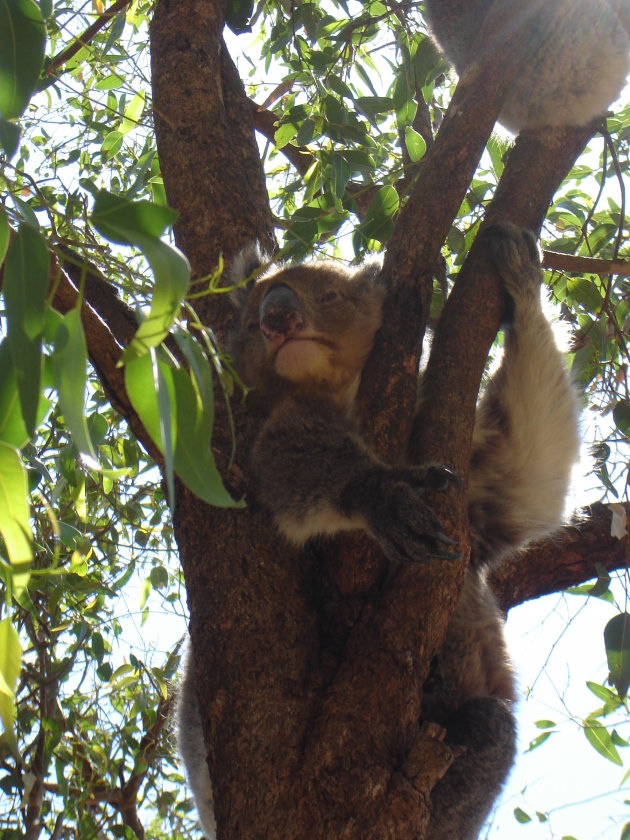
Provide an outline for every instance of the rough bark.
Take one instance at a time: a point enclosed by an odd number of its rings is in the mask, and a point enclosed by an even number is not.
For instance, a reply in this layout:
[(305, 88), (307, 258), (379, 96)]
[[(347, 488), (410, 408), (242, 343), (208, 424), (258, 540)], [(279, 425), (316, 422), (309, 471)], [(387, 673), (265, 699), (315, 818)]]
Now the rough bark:
[(552, 538), (532, 545), (522, 554), (512, 557), (493, 571), (490, 579), (491, 585), (502, 607), (506, 611), (526, 601), (562, 590), (598, 576), (601, 569), (609, 573), (621, 569), (627, 569), (630, 564), (630, 541), (627, 533), (622, 540), (611, 533), (612, 512), (608, 505), (597, 504), (581, 511), (571, 524), (562, 529)]

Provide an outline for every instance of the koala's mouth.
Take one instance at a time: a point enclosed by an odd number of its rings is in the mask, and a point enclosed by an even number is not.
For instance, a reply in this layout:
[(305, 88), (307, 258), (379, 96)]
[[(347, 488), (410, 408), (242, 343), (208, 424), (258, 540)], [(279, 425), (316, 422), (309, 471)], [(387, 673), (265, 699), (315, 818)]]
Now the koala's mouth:
[(277, 345), (274, 349), (274, 356), (277, 356), (280, 351), (286, 348), (290, 345), (295, 347), (299, 344), (309, 343), (329, 348), (333, 348), (333, 343), (327, 338), (315, 335), (294, 334), (296, 335), (285, 336)]

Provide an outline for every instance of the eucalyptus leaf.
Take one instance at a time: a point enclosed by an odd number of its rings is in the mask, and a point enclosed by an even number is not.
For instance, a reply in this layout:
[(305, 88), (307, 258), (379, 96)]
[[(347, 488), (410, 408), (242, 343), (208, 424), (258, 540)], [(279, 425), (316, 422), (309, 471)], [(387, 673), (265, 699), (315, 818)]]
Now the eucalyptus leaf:
[[(6, 443), (0, 442), (0, 533), (4, 540), (9, 561), (15, 566), (28, 566), (32, 560), (32, 538), (29, 515), (27, 475), (18, 452)], [(25, 586), (28, 578), (26, 571), (20, 571), (14, 578), (14, 592)]]
[(607, 624), (604, 630), (604, 639), (609, 670), (610, 674), (609, 679), (616, 689), (621, 700), (626, 697), (630, 683), (630, 614), (623, 612), (613, 617)]
[(630, 438), (630, 402), (619, 398), (613, 409), (613, 417), (616, 427), (628, 438)]
[[(20, 404), (17, 376), (12, 359), (8, 340), (4, 339), (0, 344), (0, 440), (20, 449), (28, 442), (31, 437), (25, 426)], [(44, 419), (50, 408), (50, 400), (40, 391), (36, 417), (36, 425), (40, 424)]]
[(21, 116), (36, 88), (43, 62), (46, 37), (45, 26), (40, 8), (34, 0), (3, 0), (0, 4), (0, 113), (5, 120)]
[(155, 280), (150, 310), (122, 357), (123, 364), (141, 356), (161, 343), (171, 327), (179, 310), (190, 283), (190, 266), (183, 254), (159, 238), (165, 228), (175, 220), (177, 214), (169, 208), (144, 201), (132, 202), (126, 199), (101, 191), (96, 196), (92, 217), (92, 221), (100, 232), (112, 241), (136, 246), (143, 252), (151, 267)]
[(10, 617), (6, 617), (0, 621), (0, 717), (2, 721), (5, 735), (13, 751), (17, 754), (17, 749), (13, 728), (16, 717), (15, 698), (14, 692), (20, 674), (21, 666), (22, 650), (17, 631), (13, 625)]
[(585, 720), (583, 729), (584, 734), (591, 745), (598, 753), (611, 762), (622, 767), (623, 763), (608, 731), (601, 723), (593, 720)]
[(29, 436), (34, 434), (40, 390), (42, 364), (41, 349), (41, 338), (45, 323), (46, 297), (48, 288), (49, 258), (46, 246), (40, 234), (26, 224), (21, 224), (9, 247), (4, 272), (4, 293), (6, 309), (8, 339), (17, 380), (23, 421)]
[(89, 433), (85, 413), (85, 399), (87, 376), (87, 348), (79, 309), (75, 308), (66, 314), (63, 318), (56, 335), (54, 352), (52, 357), (58, 394), (65, 419), (72, 434), (73, 442), (90, 467), (99, 467)]
[[(176, 369), (157, 358), (160, 377), (156, 377), (148, 355), (133, 360), (125, 366), (125, 383), (133, 406), (155, 444), (166, 459), (169, 443), (174, 471), (187, 487), (209, 504), (229, 508), (236, 504), (225, 489), (210, 448), (210, 439), (212, 428), (212, 414), (209, 402), (207, 372), (198, 372), (202, 383), (201, 387), (194, 385), (189, 374), (182, 368)], [(199, 360), (195, 360), (194, 367), (199, 368)]]

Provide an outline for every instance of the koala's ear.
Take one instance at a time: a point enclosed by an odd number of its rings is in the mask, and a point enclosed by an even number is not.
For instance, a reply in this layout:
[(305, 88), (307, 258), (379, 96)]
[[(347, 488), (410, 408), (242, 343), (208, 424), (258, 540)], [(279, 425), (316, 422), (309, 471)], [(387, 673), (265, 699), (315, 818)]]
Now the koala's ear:
[(354, 277), (354, 282), (367, 285), (376, 288), (382, 287), (384, 294), (385, 288), (382, 278), (382, 268), (383, 260), (382, 255), (373, 254), (367, 257), (357, 268)]
[(238, 286), (229, 296), (231, 303), (237, 311), (241, 310), (244, 306), (250, 293), (253, 282), (270, 263), (270, 258), (262, 249), (259, 242), (255, 241), (245, 246), (234, 258), (231, 265), (227, 271), (226, 276), (231, 285)]
[(381, 275), (383, 264), (383, 256), (380, 254), (371, 254), (365, 258), (363, 262), (358, 266), (356, 276), (367, 281), (380, 282)]

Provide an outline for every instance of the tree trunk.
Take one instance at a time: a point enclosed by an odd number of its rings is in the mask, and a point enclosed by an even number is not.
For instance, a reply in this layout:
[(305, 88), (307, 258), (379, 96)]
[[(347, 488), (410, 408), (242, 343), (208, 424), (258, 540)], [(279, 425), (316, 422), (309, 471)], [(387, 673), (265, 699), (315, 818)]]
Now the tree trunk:
[[(228, 511), (210, 508), (177, 485), (174, 524), (187, 586), (194, 659), (220, 837), (230, 840), (249, 838), (421, 838), (428, 818), (431, 789), (454, 760), (436, 727), (418, 727), (422, 685), (456, 604), (467, 559), (393, 570), (368, 540), (350, 537), (297, 553), (279, 538), (263, 511)], [(273, 244), (272, 222), (247, 99), (221, 36), (226, 3), (209, 0), (159, 0), (151, 32), (155, 124), (160, 161), (169, 204), (180, 212), (174, 232), (197, 277), (215, 270), (221, 253), (228, 261), (242, 245), (257, 237), (267, 248)], [(394, 232), (383, 268), (392, 292), (386, 304), (384, 324), (361, 387), (360, 409), (371, 421), (366, 436), (379, 454), (393, 461), (404, 459), (411, 427), (418, 359), (430, 301), (433, 266), (498, 115), (509, 76), (489, 66), (466, 73)], [(413, 461), (435, 460), (457, 468), (465, 487), (476, 398), (485, 359), (499, 323), (501, 304), (498, 284), (474, 249), (441, 321), (427, 377), (431, 398), (411, 447)], [(552, 194), (590, 134), (591, 130), (559, 132), (550, 140), (529, 134), (518, 141), (489, 215), (539, 227)], [(247, 453), (262, 418), (253, 411), (237, 409), (236, 463), (227, 470), (232, 443), (226, 419), (219, 414), (213, 444), (228, 487), (235, 496), (248, 495)], [(439, 515), (467, 546), (465, 493), (454, 491), (434, 503)], [(221, 337), (230, 322), (223, 300), (207, 298), (198, 310)], [(502, 68), (501, 53), (491, 59)]]

